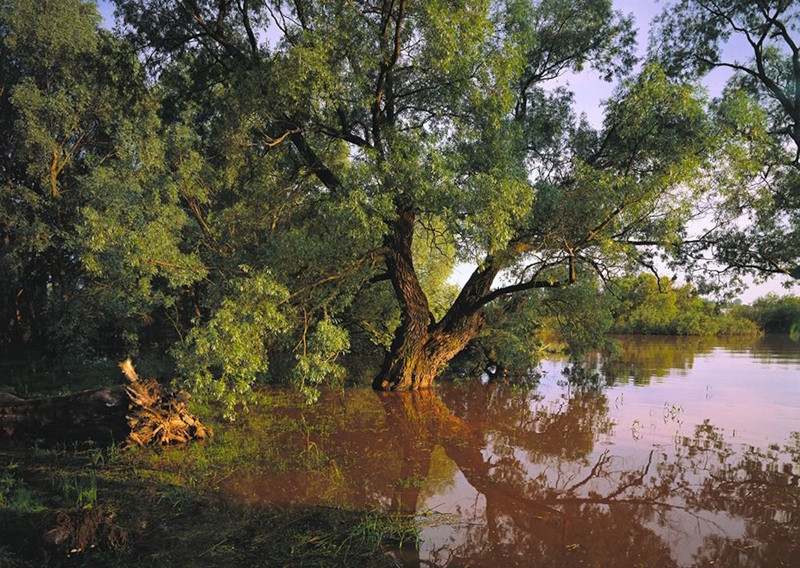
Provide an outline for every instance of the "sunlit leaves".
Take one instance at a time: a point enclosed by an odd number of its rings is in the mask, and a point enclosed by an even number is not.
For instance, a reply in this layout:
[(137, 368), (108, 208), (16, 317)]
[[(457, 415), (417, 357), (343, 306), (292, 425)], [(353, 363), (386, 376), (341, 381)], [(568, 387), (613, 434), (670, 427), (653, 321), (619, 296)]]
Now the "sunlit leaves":
[(468, 183), (472, 190), (467, 196), (466, 206), (472, 213), (466, 217), (464, 225), (465, 234), (470, 235), (469, 241), (475, 248), (476, 257), (485, 254), (495, 254), (506, 249), (510, 240), (515, 236), (523, 218), (527, 216), (533, 202), (534, 194), (529, 184), (519, 180), (498, 178), (489, 173), (470, 176)]
[(337, 363), (337, 359), (343, 354), (349, 351), (350, 347), (349, 335), (347, 331), (333, 322), (329, 319), (324, 319), (319, 322), (310, 334), (304, 333), (302, 340), (297, 347), (296, 364), (293, 370), (293, 378), (301, 393), (309, 403), (316, 401), (320, 393), (319, 386), (326, 383), (335, 386), (341, 385), (345, 375), (345, 368)]
[(634, 277), (619, 280), (606, 290), (605, 295), (614, 315), (613, 331), (626, 334), (695, 335), (757, 335), (760, 329), (753, 321), (734, 311), (723, 311), (722, 307), (701, 297), (691, 284), (679, 285), (666, 278), (657, 279), (653, 274), (640, 274)]
[(627, 72), (635, 61), (631, 47), (635, 44), (635, 33), (630, 17), (612, 10), (612, 3), (607, 0), (541, 0), (534, 2), (523, 0), (506, 0), (505, 4), (507, 17), (502, 20), (502, 24), (510, 40), (509, 44), (519, 46), (526, 60), (527, 69), (524, 76), (538, 81), (555, 78), (568, 70), (580, 71), (587, 64), (600, 71), (607, 80)]
[[(44, 79), (45, 73), (56, 84), (81, 71), (80, 66), (75, 66), (80, 60), (95, 51), (98, 40), (96, 29), (101, 20), (95, 6), (78, 0), (70, 1), (40, 2), (29, 0), (10, 0), (3, 3), (3, 21), (0, 28), (5, 46), (14, 56), (9, 60), (12, 72)], [(40, 86), (46, 86), (46, 81), (41, 81)]]
[(267, 372), (269, 365), (267, 349), (275, 337), (287, 331), (289, 322), (283, 305), (288, 296), (287, 290), (278, 284), (268, 272), (250, 272), (250, 268), (242, 267), (246, 274), (230, 283), (230, 292), (210, 319), (206, 322), (197, 322), (196, 326), (176, 349), (175, 354), (182, 374), (199, 394), (221, 402), (229, 419), (235, 416), (234, 406), (246, 397), (255, 381)]
[(486, 54), (483, 50), (487, 39), (493, 31), (489, 15), (490, 2), (486, 0), (433, 0), (422, 3), (420, 12), (416, 20), (421, 38), (425, 41), (426, 48), (420, 62), (430, 69), (431, 74), (449, 78), (465, 80), (482, 64), (481, 60)]
[[(632, 22), (605, 0), (446, 0), (395, 2), (337, 0), (252, 3), (181, 2), (176, 6), (156, 0), (118, 0), (124, 30), (132, 43), (145, 41), (150, 83), (142, 82), (135, 60), (129, 63), (141, 91), (128, 114), (102, 105), (91, 81), (72, 81), (44, 96), (37, 81), (20, 81), (17, 106), (24, 151), (39, 200), (46, 198), (49, 167), (42, 149), (60, 145), (61, 160), (94, 125), (110, 125), (101, 151), (86, 152), (82, 170), (69, 181), (81, 189), (77, 233), (66, 232), (81, 245), (69, 250), (86, 283), (135, 334), (132, 317), (169, 319), (168, 333), (185, 336), (180, 351), (181, 371), (200, 390), (224, 401), (228, 408), (267, 370), (268, 358), (286, 363), (279, 378), (291, 377), (312, 396), (319, 383), (340, 377), (339, 360), (352, 339), (387, 347), (405, 306), (396, 277), (390, 288), (398, 214), (415, 221), (402, 246), (411, 250), (418, 283), (427, 297), (432, 325), (444, 321), (456, 293), (445, 281), (456, 260), (472, 260), (493, 276), (505, 270), (522, 284), (564, 284), (591, 271), (608, 277), (635, 262), (652, 262), (652, 252), (639, 254), (637, 242), (678, 246), (700, 185), (697, 174), (714, 142), (699, 92), (670, 78), (655, 64), (623, 82), (607, 105), (604, 127), (598, 132), (574, 116), (570, 91), (549, 82), (571, 71), (593, 68), (606, 78), (626, 77), (634, 62)], [(551, 295), (575, 306), (587, 306), (592, 296), (581, 287)], [(488, 281), (464, 311), (475, 315), (491, 300)], [(748, 109), (734, 105), (727, 111), (733, 121)], [(48, 193), (55, 195), (65, 187), (58, 178)], [(590, 342), (581, 332), (575, 330), (576, 344)], [(520, 362), (529, 355), (520, 336)], [(162, 326), (159, 349), (169, 342)]]
[(456, 260), (456, 246), (451, 234), (446, 231), (446, 226), (438, 216), (422, 219), (415, 236), (412, 246), (415, 270), (428, 300), (431, 311), (436, 320), (440, 320), (450, 307), (458, 292), (458, 287), (449, 283), (449, 279), (455, 266)]

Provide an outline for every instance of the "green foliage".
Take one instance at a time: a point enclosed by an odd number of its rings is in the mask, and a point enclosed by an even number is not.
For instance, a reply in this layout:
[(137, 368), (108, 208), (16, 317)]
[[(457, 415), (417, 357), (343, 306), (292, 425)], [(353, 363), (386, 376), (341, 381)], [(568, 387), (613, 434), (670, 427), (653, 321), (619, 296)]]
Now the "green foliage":
[[(719, 68), (730, 75), (722, 94), (711, 106), (715, 126), (722, 140), (717, 156), (708, 172), (711, 189), (709, 200), (713, 207), (709, 224), (713, 229), (692, 242), (684, 253), (701, 270), (711, 256), (731, 270), (761, 276), (776, 274), (793, 275), (800, 261), (800, 195), (797, 190), (800, 164), (800, 109), (796, 95), (800, 78), (795, 34), (800, 17), (797, 3), (780, 0), (751, 1), (731, 0), (710, 3), (697, 0), (678, 0), (658, 17), (651, 37), (650, 56), (659, 61), (673, 76), (695, 79)], [(735, 59), (729, 56), (724, 47), (729, 42), (738, 46)]]
[(46, 3), (22, 0), (4, 4), (0, 30), (0, 128), (3, 132), (0, 173), (0, 230), (3, 252), (0, 256), (0, 286), (2, 290), (2, 339), (4, 343), (40, 340), (46, 333), (48, 319), (58, 320), (62, 301), (79, 277), (70, 259), (75, 243), (71, 232), (81, 201), (77, 180), (85, 153), (102, 144), (108, 117), (103, 95), (109, 95), (93, 88), (103, 85), (98, 76), (101, 49), (111, 38), (98, 36), (96, 28), (99, 19), (94, 6), (75, 0)]
[(545, 322), (548, 328), (557, 332), (562, 340), (566, 342), (570, 355), (574, 359), (578, 359), (590, 351), (606, 347), (608, 342), (606, 335), (613, 325), (613, 316), (607, 301), (598, 292), (597, 280), (587, 275), (575, 285), (559, 290), (543, 302)]
[(137, 350), (140, 330), (147, 325), (158, 309), (176, 313), (178, 299), (185, 288), (206, 276), (207, 270), (196, 251), (185, 251), (184, 235), (190, 218), (180, 204), (182, 196), (182, 179), (187, 173), (175, 156), (183, 151), (179, 136), (172, 132), (167, 141), (160, 140), (160, 126), (154, 114), (150, 112), (138, 122), (120, 127), (121, 142), (117, 149), (118, 160), (96, 166), (85, 179), (87, 202), (82, 211), (82, 222), (77, 231), (83, 268), (94, 284), (84, 292), (93, 305), (94, 319), (111, 320), (127, 339), (129, 352)]
[(775, 294), (770, 294), (756, 300), (748, 311), (750, 317), (756, 321), (765, 332), (770, 333), (790, 334), (794, 338), (797, 334), (797, 329), (800, 324), (800, 299), (796, 296), (779, 296)]
[(423, 220), (415, 236), (412, 246), (415, 270), (419, 278), (420, 283), (428, 299), (431, 311), (436, 320), (441, 319), (452, 305), (459, 291), (457, 286), (449, 283), (449, 279), (455, 267), (457, 255), (456, 246), (451, 235), (447, 233), (443, 224), (439, 219), (434, 217), (427, 222)]
[(38, 501), (32, 489), (19, 479), (13, 473), (17, 468), (18, 464), (12, 464), (0, 478), (0, 509), (6, 509), (16, 514), (35, 513), (45, 509)]
[[(4, 134), (0, 172), (0, 231), (3, 253), (0, 257), (0, 311), (0, 343), (32, 346), (52, 354), (68, 350), (74, 355), (118, 355), (139, 350), (140, 332), (150, 326), (155, 311), (174, 305), (178, 290), (204, 275), (197, 258), (180, 239), (188, 217), (178, 205), (178, 192), (169, 185), (170, 165), (164, 154), (155, 98), (146, 88), (143, 70), (130, 47), (97, 26), (100, 20), (94, 4), (73, 0), (59, 0), (46, 3), (23, 0), (4, 3), (0, 37), (0, 107)], [(160, 320), (150, 333), (153, 338), (164, 332), (164, 322)]]
[(234, 408), (248, 394), (253, 383), (264, 376), (269, 366), (268, 349), (280, 335), (288, 330), (288, 322), (285, 304), (289, 293), (267, 272), (250, 272), (246, 267), (242, 267), (245, 274), (230, 283), (231, 289), (219, 308), (208, 321), (196, 325), (175, 351), (178, 367), (190, 387), (201, 395), (222, 403), (227, 417), (232, 419), (235, 415)]
[[(498, 365), (502, 371), (515, 376), (529, 372), (538, 361), (544, 338), (554, 331), (574, 362), (569, 368), (569, 382), (577, 384), (591, 383), (597, 378), (595, 369), (583, 367), (579, 362), (589, 351), (600, 350), (607, 354), (615, 352), (617, 347), (607, 334), (706, 336), (757, 335), (763, 331), (771, 331), (764, 324), (768, 317), (764, 308), (769, 302), (760, 299), (752, 308), (720, 305), (701, 297), (690, 284), (678, 285), (666, 278), (657, 279), (653, 274), (643, 273), (636, 276), (621, 278), (602, 285), (588, 274), (582, 276), (575, 285), (511, 300), (513, 306), (499, 306), (488, 311), (487, 327), (471, 345), (470, 353), (473, 363), (479, 366)], [(781, 304), (784, 309), (792, 302), (775, 297), (772, 301)], [(787, 333), (790, 327), (785, 320), (781, 330)], [(756, 315), (759, 310), (754, 306), (761, 306), (761, 316)]]
[[(711, 184), (724, 199), (721, 216), (731, 219), (745, 207), (755, 207), (760, 236), (775, 250), (783, 237), (773, 212), (790, 209), (769, 190), (735, 198), (740, 183), (783, 145), (771, 132), (780, 114), (746, 77), (739, 77), (709, 109), (701, 89), (679, 79), (670, 56), (654, 57), (633, 76), (635, 32), (632, 19), (614, 10), (610, 0), (484, 0), (381, 3), (373, 0), (316, 2), (192, 3), (180, 10), (157, 0), (116, 0), (122, 21), (116, 36), (98, 28), (97, 9), (78, 0), (14, 0), (4, 4), (0, 32), (0, 122), (8, 137), (0, 142), (0, 342), (94, 355), (173, 353), (179, 374), (201, 397), (221, 402), (229, 416), (258, 380), (292, 381), (312, 400), (322, 383), (341, 384), (345, 364), (391, 349), (402, 322), (416, 321), (444, 345), (464, 346), (485, 316), (487, 326), (476, 343), (481, 356), (519, 375), (538, 359), (537, 325), (557, 327), (576, 355), (598, 345), (611, 323), (610, 295), (597, 304), (595, 274), (607, 280), (654, 266), (658, 254), (681, 266), (696, 261), (686, 227)], [(725, 318), (687, 296), (659, 297), (641, 283), (646, 302), (625, 314), (631, 329), (697, 334)], [(618, 83), (599, 130), (574, 115), (572, 92), (553, 81), (586, 68)], [(479, 267), (462, 294), (447, 282), (458, 261), (472, 261)], [(719, 256), (741, 254), (732, 232), (714, 241)], [(697, 49), (724, 36), (719, 30), (682, 47)], [(764, 52), (770, 71), (782, 72), (780, 53)], [(695, 3), (683, 0), (678, 8), (698, 21)], [(797, 180), (786, 173), (782, 188)]]
[[(366, 514), (358, 525), (352, 529), (351, 536), (353, 543), (361, 547), (376, 548), (382, 543), (389, 542), (395, 543), (400, 548), (410, 543), (415, 549), (419, 549), (419, 531), (413, 515), (404, 515), (400, 512), (388, 515), (383, 515), (371, 512)], [(343, 552), (345, 556), (349, 553), (349, 547), (353, 545), (348, 540)]]
[(297, 362), (293, 372), (293, 379), (308, 403), (315, 402), (319, 395), (319, 385), (326, 383), (336, 386), (341, 386), (345, 373), (344, 367), (337, 363), (337, 359), (349, 350), (350, 346), (348, 332), (328, 319), (317, 322), (316, 327), (307, 339), (303, 336), (302, 345), (296, 356)]
[(750, 318), (744, 316), (740, 310), (729, 309), (701, 297), (691, 284), (679, 285), (664, 277), (657, 279), (654, 275), (644, 273), (634, 277), (617, 281), (603, 295), (612, 297), (614, 320), (612, 331), (616, 333), (651, 335), (755, 335), (759, 333), (759, 325)]
[(513, 299), (514, 306), (508, 306), (501, 304), (491, 306), (486, 313), (486, 326), (470, 344), (461, 365), (468, 364), (470, 372), (488, 370), (497, 376), (507, 375), (513, 378), (527, 377), (540, 361), (540, 341), (536, 333), (540, 327), (540, 313), (531, 299)]
[(486, 327), (471, 344), (467, 354), (469, 364), (482, 370), (488, 367), (495, 368), (492, 372), (520, 379), (531, 374), (541, 359), (544, 337), (555, 332), (573, 359), (578, 359), (591, 350), (611, 348), (607, 335), (614, 323), (610, 303), (599, 291), (597, 281), (587, 274), (572, 286), (544, 292), (534, 292), (509, 298), (487, 309)]
[(97, 478), (94, 472), (90, 472), (85, 476), (72, 475), (64, 476), (60, 479), (60, 489), (63, 501), (69, 504), (70, 507), (75, 507), (81, 509), (92, 509), (97, 503)]

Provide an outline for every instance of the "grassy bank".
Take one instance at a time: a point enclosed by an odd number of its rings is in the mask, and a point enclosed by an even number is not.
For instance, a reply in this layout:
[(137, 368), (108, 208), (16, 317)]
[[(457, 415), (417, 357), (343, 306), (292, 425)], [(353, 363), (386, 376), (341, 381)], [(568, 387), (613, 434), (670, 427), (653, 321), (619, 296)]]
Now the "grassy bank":
[[(98, 446), (86, 443), (50, 446), (39, 443), (23, 447), (0, 446), (0, 567), (79, 566), (396, 566), (403, 547), (414, 547), (417, 537), (412, 519), (404, 515), (330, 507), (260, 506), (227, 500), (220, 490), (221, 483), (247, 463), (250, 471), (261, 469), (329, 475), (331, 467), (323, 452), (309, 451), (314, 427), (276, 410), (285, 407), (297, 408), (299, 402), (292, 393), (276, 392), (260, 394), (259, 406), (272, 408), (277, 411), (253, 413), (236, 423), (214, 423), (217, 434), (212, 442), (160, 450)], [(207, 417), (210, 409), (199, 409)]]

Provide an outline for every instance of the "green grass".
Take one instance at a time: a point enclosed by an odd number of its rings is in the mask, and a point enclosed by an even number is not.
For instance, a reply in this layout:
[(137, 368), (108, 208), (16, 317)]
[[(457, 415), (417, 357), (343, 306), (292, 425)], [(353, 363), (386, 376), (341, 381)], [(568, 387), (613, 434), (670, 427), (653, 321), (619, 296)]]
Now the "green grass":
[[(414, 519), (404, 515), (329, 507), (280, 507), (243, 504), (227, 498), (219, 492), (224, 481), (233, 474), (267, 472), (312, 473), (326, 486), (335, 487), (341, 474), (336, 461), (325, 452), (325, 439), (337, 425), (305, 420), (306, 409), (292, 393), (272, 392), (259, 394), (260, 412), (244, 415), (235, 423), (225, 422), (209, 408), (199, 408), (202, 419), (213, 427), (216, 435), (211, 441), (164, 449), (123, 448), (116, 445), (101, 447), (88, 443), (49, 445), (39, 443), (27, 448), (0, 449), (0, 568), (44, 566), (206, 567), (295, 566), (394, 566), (398, 563), (389, 551), (416, 545), (417, 534)], [(59, 510), (77, 516), (92, 510), (101, 510), (129, 535), (125, 546), (102, 546), (68, 558), (65, 552), (42, 546), (42, 535), (53, 526)]]
[(53, 486), (58, 487), (63, 497), (64, 502), (70, 505), (70, 508), (86, 509), (91, 508), (97, 503), (97, 479), (96, 474), (93, 470), (89, 470), (86, 474), (72, 474), (65, 476), (58, 476), (61, 478), (53, 481)]
[[(155, 483), (149, 476), (145, 479), (99, 471), (98, 476), (98, 500), (130, 534), (129, 545), (118, 549), (103, 548), (82, 553), (80, 560), (39, 546), (40, 537), (51, 525), (57, 507), (31, 506), (32, 498), (23, 504), (15, 501), (0, 507), (0, 524), (6, 548), (0, 549), (0, 566), (126, 566), (130, 567), (181, 566), (193, 567), (218, 566), (393, 566), (396, 562), (384, 552), (415, 542), (416, 534), (412, 519), (372, 512), (365, 512), (323, 507), (303, 508), (260, 507), (231, 503), (213, 492), (182, 486)], [(54, 487), (53, 499), (62, 503), (74, 501), (74, 490), (66, 498)]]

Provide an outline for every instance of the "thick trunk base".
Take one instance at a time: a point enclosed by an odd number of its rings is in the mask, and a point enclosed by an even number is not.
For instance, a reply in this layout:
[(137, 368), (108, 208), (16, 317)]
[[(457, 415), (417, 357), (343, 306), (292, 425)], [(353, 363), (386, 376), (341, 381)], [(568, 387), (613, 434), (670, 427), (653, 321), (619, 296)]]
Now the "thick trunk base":
[(406, 348), (402, 354), (388, 354), (380, 374), (373, 380), (373, 389), (380, 391), (413, 391), (430, 388), (439, 370), (432, 362), (423, 348), (419, 348), (413, 351)]
[(457, 325), (447, 326), (439, 325), (431, 331), (415, 335), (407, 334), (402, 326), (398, 330), (393, 345), (384, 362), (381, 372), (373, 381), (373, 389), (380, 391), (415, 391), (431, 388), (435, 380), (443, 371), (451, 360), (464, 349), (470, 340), (478, 334), (483, 325), (483, 315), (479, 312), (469, 314), (457, 320)]

